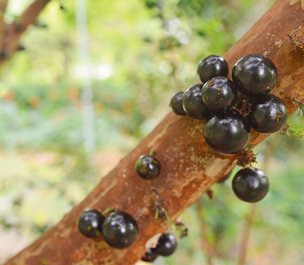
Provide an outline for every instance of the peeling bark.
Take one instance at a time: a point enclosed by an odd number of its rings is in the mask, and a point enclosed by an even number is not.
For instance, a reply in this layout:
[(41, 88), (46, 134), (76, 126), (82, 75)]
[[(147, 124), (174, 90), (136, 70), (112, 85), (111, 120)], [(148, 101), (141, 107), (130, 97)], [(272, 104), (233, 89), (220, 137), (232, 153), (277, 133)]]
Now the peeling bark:
[[(125, 158), (106, 176), (102, 179), (96, 188), (89, 194), (85, 200), (71, 210), (58, 224), (30, 246), (6, 262), (5, 265), (39, 265), (43, 264), (70, 265), (134, 264), (144, 254), (146, 241), (157, 233), (162, 232), (167, 228), (166, 222), (154, 219), (153, 207), (155, 198), (151, 190), (156, 189), (170, 217), (175, 218), (187, 207), (209, 189), (211, 185), (228, 173), (236, 164), (237, 155), (224, 156), (212, 152), (205, 143), (202, 134), (202, 122), (186, 117), (182, 117), (169, 113), (151, 133)], [(302, 43), (304, 15), (299, 2), (291, 6), (287, 0), (279, 0), (227, 54), (226, 57), (231, 67), (239, 57), (252, 53), (264, 54), (275, 62), (278, 68), (278, 83), (273, 92), (284, 100), (288, 108), (290, 114), (296, 110), (297, 106), (293, 104), (292, 97), (299, 98), (304, 98), (304, 61)], [(96, 241), (84, 238), (77, 230), (76, 225), (78, 216), (83, 209), (89, 207), (103, 210), (107, 208), (119, 208), (133, 215), (138, 222), (140, 233), (137, 241), (128, 250), (116, 250), (108, 247), (103, 240)], [(137, 176), (134, 168), (135, 162), (139, 155), (149, 153), (152, 149), (162, 164), (162, 171), (159, 177), (150, 181), (144, 180)], [(264, 140), (267, 136), (252, 132), (251, 144), (255, 145)]]

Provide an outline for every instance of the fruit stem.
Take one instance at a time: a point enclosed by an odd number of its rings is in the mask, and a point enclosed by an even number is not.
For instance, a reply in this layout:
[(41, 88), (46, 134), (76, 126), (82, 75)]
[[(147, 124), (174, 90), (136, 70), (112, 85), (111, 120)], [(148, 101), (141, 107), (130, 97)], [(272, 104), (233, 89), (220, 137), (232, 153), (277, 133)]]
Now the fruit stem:
[(199, 218), (200, 222), (201, 242), (201, 246), (206, 256), (206, 264), (209, 265), (213, 265), (213, 258), (215, 254), (215, 246), (212, 245), (205, 231), (207, 231), (207, 224), (205, 220), (203, 205), (202, 200), (200, 199), (196, 202), (195, 207), (196, 205), (196, 212)]
[(241, 241), (239, 258), (238, 265), (245, 265), (248, 252), (248, 248), (250, 237), (251, 230), (255, 214), (256, 206), (256, 204), (252, 204), (251, 206), (250, 204), (250, 209), (245, 220), (244, 228), (242, 237)]

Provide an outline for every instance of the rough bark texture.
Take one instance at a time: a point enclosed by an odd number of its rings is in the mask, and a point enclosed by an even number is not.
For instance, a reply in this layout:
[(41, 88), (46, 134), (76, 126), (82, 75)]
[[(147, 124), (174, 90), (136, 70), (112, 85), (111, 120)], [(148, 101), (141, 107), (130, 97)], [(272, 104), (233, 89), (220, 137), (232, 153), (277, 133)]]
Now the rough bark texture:
[[(156, 233), (164, 231), (167, 227), (166, 221), (154, 220), (153, 206), (156, 198), (153, 189), (157, 190), (170, 216), (174, 219), (214, 183), (232, 169), (236, 164), (237, 155), (229, 156), (222, 156), (213, 152), (207, 147), (201, 134), (202, 123), (187, 117), (179, 117), (170, 112), (157, 127), (124, 159), (110, 172), (88, 196), (83, 202), (73, 208), (71, 212), (64, 217), (60, 223), (23, 251), (11, 259), (7, 261), (6, 265), (38, 265), (45, 264), (68, 265), (125, 264), (134, 264), (144, 254), (146, 241)], [(239, 57), (251, 53), (263, 54), (271, 58), (278, 67), (279, 75), (278, 85), (273, 92), (286, 102), (290, 113), (294, 112), (297, 107), (290, 98), (295, 97), (303, 101), (304, 95), (304, 59), (303, 55), (304, 39), (304, 14), (299, 2), (291, 6), (287, 0), (279, 0), (272, 8), (226, 55), (228, 61), (231, 67)], [(80, 212), (86, 207), (91, 207), (103, 210), (109, 207), (121, 209), (130, 213), (136, 218), (140, 231), (138, 239), (133, 246), (125, 250), (115, 250), (107, 246), (102, 240), (96, 241), (84, 238), (77, 230), (76, 221)], [(149, 153), (153, 149), (162, 165), (162, 171), (159, 177), (151, 181), (146, 181), (138, 177), (134, 170), (134, 164), (139, 155)], [(252, 133), (252, 144), (256, 144), (263, 140), (266, 136)]]

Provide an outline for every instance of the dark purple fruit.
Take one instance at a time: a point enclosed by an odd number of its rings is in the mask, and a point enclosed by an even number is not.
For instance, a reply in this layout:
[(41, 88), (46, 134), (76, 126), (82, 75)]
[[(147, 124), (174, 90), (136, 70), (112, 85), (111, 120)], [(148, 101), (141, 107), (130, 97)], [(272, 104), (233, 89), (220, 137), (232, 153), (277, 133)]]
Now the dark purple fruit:
[(234, 192), (238, 198), (246, 202), (257, 202), (263, 199), (266, 195), (268, 193), (269, 187), (268, 177), (264, 173), (262, 170), (255, 168), (245, 168), (238, 171), (234, 177), (232, 183), (232, 187)]
[(117, 210), (115, 210), (108, 215), (103, 223), (102, 228), (103, 235), (105, 240), (111, 247), (121, 249), (127, 248), (133, 244), (137, 237), (138, 233), (138, 228), (137, 224), (135, 220), (132, 216), (125, 212)]
[(138, 174), (140, 176), (145, 179), (149, 180), (154, 178), (158, 176), (160, 173), (161, 167), (160, 163), (154, 156), (148, 155), (142, 155), (137, 159), (135, 167)]
[(249, 117), (250, 126), (258, 132), (265, 133), (273, 133), (280, 130), (286, 122), (288, 117), (288, 111), (285, 105), (278, 97), (272, 95), (268, 95), (259, 99), (253, 104), (250, 116)]
[(229, 68), (227, 63), (223, 57), (215, 55), (212, 55), (207, 57), (200, 62), (198, 66), (197, 72), (199, 76), (201, 81), (204, 83), (213, 78), (219, 76), (227, 76), (228, 74)]
[(267, 58), (261, 55), (252, 54), (247, 56), (243, 57), (237, 61), (233, 68), (232, 73), (232, 77), (235, 84), (238, 89), (245, 93), (250, 94), (264, 94), (269, 93), (276, 84), (277, 78), (277, 71), (275, 65)]
[(142, 261), (147, 262), (154, 262), (159, 256), (159, 255), (156, 250), (155, 248), (149, 248), (141, 259)]
[(174, 234), (170, 233), (165, 233), (161, 235), (159, 239), (156, 247), (156, 251), (159, 255), (164, 256), (168, 256), (172, 255), (175, 251), (177, 247), (177, 240)]
[(98, 211), (93, 209), (87, 209), (81, 213), (78, 219), (78, 230), (85, 236), (91, 238), (96, 238), (100, 236), (102, 232), (102, 225), (104, 221), (105, 217)]
[(186, 90), (183, 97), (183, 108), (188, 115), (193, 118), (198, 119), (204, 119), (208, 118), (209, 114), (209, 111), (206, 106), (203, 102), (202, 97), (202, 84), (198, 84), (196, 85), (191, 87)]
[(240, 151), (245, 147), (248, 142), (249, 138), (249, 127), (240, 116), (233, 114), (224, 114), (222, 115), (217, 115), (211, 118), (205, 125), (203, 131), (204, 136), (207, 144), (213, 149), (218, 152), (222, 153), (231, 154), (236, 153)]
[(187, 115), (187, 114), (183, 108), (183, 98), (184, 92), (178, 92), (171, 98), (170, 105), (170, 106), (174, 112), (178, 115)]
[(232, 103), (235, 97), (234, 88), (234, 86), (232, 82), (226, 77), (216, 77), (211, 79), (205, 83), (202, 89), (202, 97), (203, 101), (208, 108), (213, 111), (219, 111), (227, 109)]

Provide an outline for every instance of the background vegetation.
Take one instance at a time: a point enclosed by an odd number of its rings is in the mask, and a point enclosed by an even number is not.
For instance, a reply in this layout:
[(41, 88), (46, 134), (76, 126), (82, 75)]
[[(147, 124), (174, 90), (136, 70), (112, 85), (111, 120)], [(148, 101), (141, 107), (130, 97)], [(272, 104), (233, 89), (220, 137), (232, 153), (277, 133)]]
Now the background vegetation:
[[(72, 206), (81, 201), (107, 171), (135, 146), (139, 139), (146, 135), (169, 110), (168, 103), (171, 95), (197, 82), (196, 67), (199, 60), (209, 54), (224, 54), (236, 40), (270, 5), (272, 1), (260, 0), (158, 0), (98, 1), (88, 0), (88, 24), (90, 36), (90, 64), (83, 72), (84, 62), (79, 59), (78, 50), (75, 1), (65, 0), (65, 10), (60, 9), (59, 1), (52, 2), (44, 12), (36, 26), (31, 28), (23, 39), (26, 50), (18, 54), (2, 68), (0, 90), (0, 262), (54, 225)], [(304, 257), (302, 250), (303, 242), (304, 196), (302, 190), (304, 186), (303, 141), (300, 132), (304, 130), (302, 113), (293, 115), (289, 123), (294, 132), (289, 136), (276, 135), (258, 148), (258, 162), (269, 174), (272, 189), (266, 199), (254, 208), (236, 199), (230, 188), (230, 181), (214, 186), (214, 197), (211, 201), (205, 194), (197, 204), (187, 210), (181, 218), (189, 228), (189, 236), (181, 241), (178, 252), (172, 257), (158, 260), (156, 264), (217, 264), (236, 264), (240, 256), (244, 255), (244, 248), (248, 251), (248, 264), (302, 264)], [(88, 154), (84, 148), (81, 85), (86, 72), (93, 84), (95, 121), (96, 147), (94, 152)], [(22, 0), (11, 0), (6, 20), (13, 20), (30, 1)], [(248, 237), (246, 229), (251, 231), (251, 238), (248, 249), (245, 242)]]

